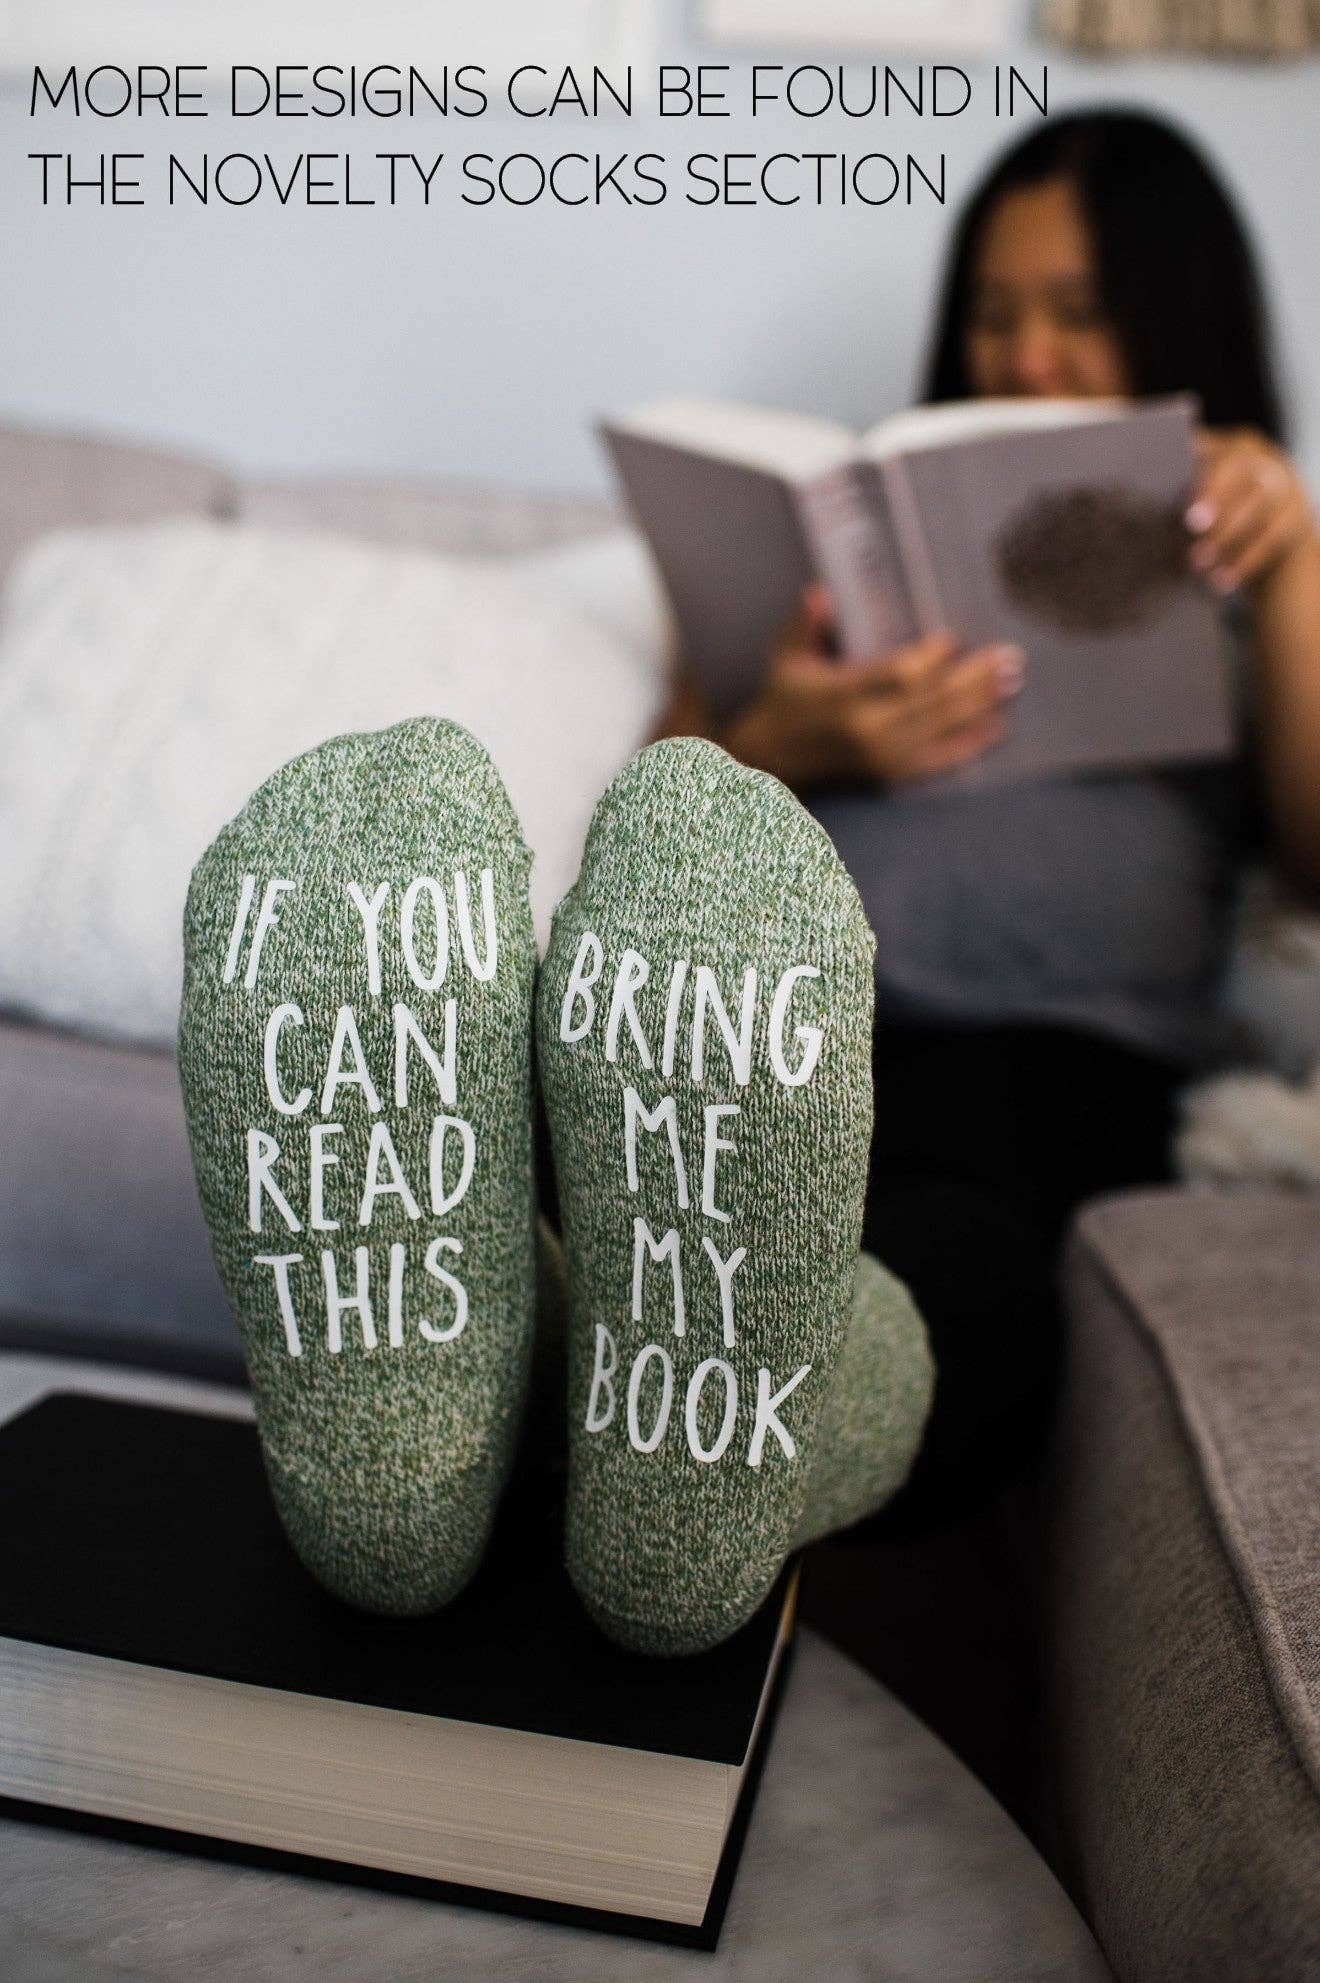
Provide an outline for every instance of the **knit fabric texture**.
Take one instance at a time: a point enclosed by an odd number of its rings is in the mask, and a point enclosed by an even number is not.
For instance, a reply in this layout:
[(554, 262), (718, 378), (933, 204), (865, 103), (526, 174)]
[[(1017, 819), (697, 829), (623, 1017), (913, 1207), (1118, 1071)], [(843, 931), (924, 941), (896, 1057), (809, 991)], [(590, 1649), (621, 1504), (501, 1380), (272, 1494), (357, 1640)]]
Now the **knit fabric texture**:
[(535, 954), (528, 900), (529, 856), (509, 800), (485, 750), (457, 724), (422, 718), (376, 734), (336, 737), (269, 778), (196, 864), (186, 904), (179, 1058), (197, 1182), (217, 1264), (244, 1341), (269, 1484), (288, 1538), (305, 1565), (329, 1591), (370, 1612), (415, 1616), (442, 1606), (465, 1585), (481, 1557), (516, 1440), (530, 1357), (534, 1288), (530, 1057)]
[[(934, 1394), (935, 1368), (926, 1326), (906, 1286), (865, 1251), (858, 1257), (847, 1326), (823, 1410), (794, 1545), (799, 1548), (877, 1513), (903, 1485), (919, 1450)], [(543, 1220), (538, 1223), (536, 1340), (526, 1454), (545, 1471), (563, 1472), (566, 1458), (562, 1405), (567, 1379), (569, 1308), (567, 1270), (559, 1240)]]
[(681, 737), (645, 749), (615, 780), (596, 809), (578, 882), (557, 910), (538, 995), (539, 1067), (553, 1141), (570, 1285), (568, 1569), (589, 1613), (618, 1642), (650, 1653), (691, 1653), (728, 1637), (764, 1600), (797, 1534), (852, 1297), (871, 1127), (872, 938), (855, 890), (825, 833), (778, 781), (744, 767), (708, 741)]
[(924, 1322), (907, 1288), (869, 1253), (858, 1258), (848, 1327), (824, 1406), (794, 1545), (802, 1546), (878, 1512), (905, 1482), (921, 1443), (933, 1399), (935, 1367)]

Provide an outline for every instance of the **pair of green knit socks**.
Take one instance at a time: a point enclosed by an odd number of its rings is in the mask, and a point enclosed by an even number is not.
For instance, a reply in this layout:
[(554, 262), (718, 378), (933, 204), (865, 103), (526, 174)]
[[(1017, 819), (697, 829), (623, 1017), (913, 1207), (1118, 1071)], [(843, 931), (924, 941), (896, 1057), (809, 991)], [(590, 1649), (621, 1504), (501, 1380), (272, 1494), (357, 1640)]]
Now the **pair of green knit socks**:
[[(292, 1546), (322, 1584), (357, 1607), (398, 1616), (431, 1612), (458, 1594), (481, 1560), (526, 1406), (538, 1279), (531, 1135), (533, 1025), (559, 1184), (568, 1278), (568, 1570), (589, 1613), (617, 1641), (653, 1654), (693, 1652), (729, 1636), (763, 1601), (790, 1549), (881, 1506), (906, 1476), (928, 1411), (933, 1374), (923, 1326), (903, 1288), (858, 1250), (871, 1117), (872, 940), (856, 895), (826, 836), (783, 787), (695, 738), (653, 745), (629, 764), (598, 805), (577, 883), (559, 907), (539, 984), (527, 889), (530, 858), (508, 798), (483, 747), (455, 724), (427, 719), (329, 742), (273, 775), (197, 863), (187, 903), (180, 1063), (197, 1180), (219, 1268), (242, 1334), (271, 1491)], [(562, 1399), (532, 1398), (532, 1411), (562, 1411)]]

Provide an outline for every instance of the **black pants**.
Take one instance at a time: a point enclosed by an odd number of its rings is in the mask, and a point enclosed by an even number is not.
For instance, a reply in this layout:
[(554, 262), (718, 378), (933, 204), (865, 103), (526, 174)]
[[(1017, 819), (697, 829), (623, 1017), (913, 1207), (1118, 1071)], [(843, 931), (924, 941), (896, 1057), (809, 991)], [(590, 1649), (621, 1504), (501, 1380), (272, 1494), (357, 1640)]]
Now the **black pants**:
[(1064, 1028), (1006, 1026), (968, 1031), (881, 1026), (874, 1048), (875, 1124), (863, 1243), (909, 1286), (925, 1318), (938, 1367), (935, 1405), (923, 1450), (892, 1512), (902, 1525), (937, 1520), (974, 1506), (1028, 1466), (1039, 1445), (1055, 1383), (1061, 1334), (1058, 1278), (1062, 1240), (1073, 1211), (1095, 1193), (1166, 1179), (1175, 1091), (1187, 1070), (1097, 1036)]

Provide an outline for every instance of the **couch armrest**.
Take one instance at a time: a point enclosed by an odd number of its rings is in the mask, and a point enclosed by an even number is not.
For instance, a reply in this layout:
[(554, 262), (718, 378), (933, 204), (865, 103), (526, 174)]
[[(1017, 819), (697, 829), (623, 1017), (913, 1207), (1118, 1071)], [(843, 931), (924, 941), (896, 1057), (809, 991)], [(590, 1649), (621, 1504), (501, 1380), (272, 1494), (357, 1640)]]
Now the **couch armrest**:
[(1054, 1466), (1050, 1605), (1052, 1706), (1066, 1869), (1120, 1978), (1306, 1978), (1320, 1973), (1320, 1205), (1285, 1193), (1168, 1192), (1109, 1199), (1082, 1214), (1068, 1258), (1069, 1363)]

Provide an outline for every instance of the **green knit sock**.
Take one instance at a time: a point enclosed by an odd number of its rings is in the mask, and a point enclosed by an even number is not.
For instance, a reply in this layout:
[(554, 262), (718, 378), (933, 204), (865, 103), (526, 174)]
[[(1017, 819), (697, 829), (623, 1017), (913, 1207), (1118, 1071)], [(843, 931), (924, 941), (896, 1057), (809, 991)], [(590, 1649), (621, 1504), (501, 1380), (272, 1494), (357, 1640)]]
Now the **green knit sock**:
[(180, 1063), (197, 1182), (218, 1266), (243, 1338), (269, 1482), (287, 1536), (307, 1567), (329, 1590), (367, 1611), (413, 1616), (440, 1607), (463, 1587), (481, 1557), (517, 1432), (529, 1361), (534, 1279), (530, 1042), (535, 955), (527, 891), (529, 857), (507, 795), (484, 749), (458, 725), (426, 719), (326, 743), (269, 778), (196, 864), (187, 902)]
[(871, 1255), (859, 1255), (847, 1331), (824, 1408), (794, 1546), (802, 1546), (878, 1512), (904, 1484), (920, 1446), (933, 1396), (935, 1370), (925, 1326), (908, 1290)]
[[(847, 1326), (825, 1404), (793, 1547), (803, 1547), (836, 1530), (858, 1523), (885, 1506), (906, 1480), (921, 1443), (933, 1396), (935, 1370), (925, 1325), (906, 1287), (868, 1253), (858, 1257)], [(532, 1381), (532, 1434), (539, 1442), (535, 1458), (544, 1469), (562, 1470), (564, 1459), (563, 1399), (567, 1381), (569, 1302), (566, 1265), (558, 1241), (543, 1221), (538, 1230), (536, 1363)]]
[(596, 809), (578, 882), (558, 910), (538, 996), (539, 1063), (553, 1138), (570, 1280), (568, 1567), (587, 1609), (615, 1639), (648, 1652), (688, 1653), (728, 1637), (763, 1601), (799, 1531), (824, 1410), (851, 1306), (871, 1124), (872, 938), (854, 888), (825, 833), (778, 781), (744, 768), (712, 744), (686, 737), (651, 746), (626, 767)]

